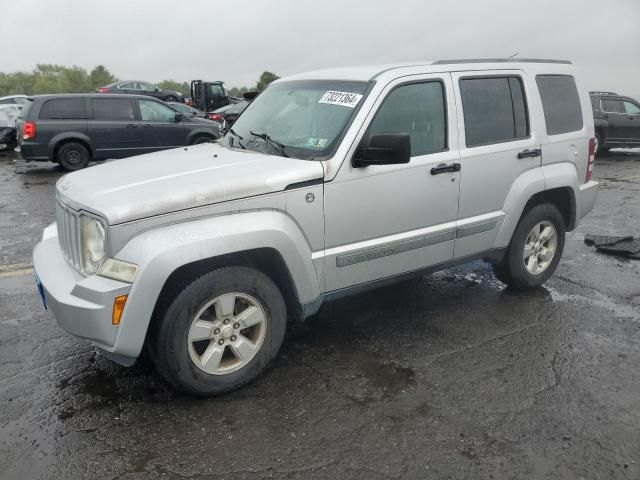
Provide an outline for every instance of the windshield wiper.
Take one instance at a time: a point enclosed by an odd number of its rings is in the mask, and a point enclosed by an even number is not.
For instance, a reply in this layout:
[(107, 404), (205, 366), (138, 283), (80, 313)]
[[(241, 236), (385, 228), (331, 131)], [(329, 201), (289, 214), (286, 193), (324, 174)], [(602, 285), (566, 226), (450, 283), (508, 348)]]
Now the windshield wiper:
[[(241, 142), (243, 139), (244, 138), (232, 129), (234, 128), (230, 128), (225, 132), (228, 133), (229, 133), (238, 139), (238, 144), (242, 149), (246, 149), (246, 148)], [(231, 146), (233, 147), (233, 142), (231, 142)]]
[(275, 146), (279, 148), (283, 157), (290, 157), (286, 154), (285, 150), (287, 146), (275, 140), (265, 133), (258, 133), (251, 131), (250, 130), (250, 134), (254, 136), (262, 139), (266, 142), (273, 146)]

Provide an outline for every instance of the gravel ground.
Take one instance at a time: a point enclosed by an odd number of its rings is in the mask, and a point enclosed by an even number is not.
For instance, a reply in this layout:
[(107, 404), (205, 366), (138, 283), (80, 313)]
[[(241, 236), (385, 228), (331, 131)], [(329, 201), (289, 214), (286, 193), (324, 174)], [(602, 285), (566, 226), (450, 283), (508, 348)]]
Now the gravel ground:
[(0, 157), (0, 422), (0, 479), (81, 478), (130, 479), (389, 479), (640, 479), (640, 262), (599, 254), (583, 243), (584, 234), (640, 234), (640, 152), (616, 151), (597, 160), (595, 178), (603, 182), (596, 208), (568, 238), (562, 262), (546, 287), (524, 294), (507, 292), (485, 264), (477, 262), (326, 305), (317, 316), (291, 329), (280, 356), (268, 373), (243, 390), (218, 398), (202, 400), (176, 394), (144, 362), (128, 369), (110, 363), (88, 344), (65, 334), (42, 308), (30, 275), (31, 252), (43, 228), (54, 219), (54, 183), (62, 175), (53, 164), (26, 163), (11, 154)]

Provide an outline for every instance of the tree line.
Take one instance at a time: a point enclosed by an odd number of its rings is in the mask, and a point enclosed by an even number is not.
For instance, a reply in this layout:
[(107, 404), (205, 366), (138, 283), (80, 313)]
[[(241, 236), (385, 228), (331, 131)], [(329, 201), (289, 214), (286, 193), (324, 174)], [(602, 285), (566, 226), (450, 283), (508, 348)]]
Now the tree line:
[[(33, 95), (42, 94), (69, 93), (84, 93), (95, 92), (97, 88), (118, 81), (118, 78), (102, 65), (98, 65), (90, 71), (76, 66), (69, 67), (51, 64), (38, 64), (32, 72), (20, 72), (6, 73), (0, 72), (0, 96), (19, 94)], [(229, 89), (229, 95), (239, 96), (248, 91), (262, 91), (270, 83), (279, 77), (273, 73), (265, 71), (260, 76), (255, 85), (251, 87), (234, 87)], [(172, 80), (164, 80), (156, 84), (161, 88), (178, 91), (185, 96), (190, 96), (190, 84), (186, 82), (179, 82)]]

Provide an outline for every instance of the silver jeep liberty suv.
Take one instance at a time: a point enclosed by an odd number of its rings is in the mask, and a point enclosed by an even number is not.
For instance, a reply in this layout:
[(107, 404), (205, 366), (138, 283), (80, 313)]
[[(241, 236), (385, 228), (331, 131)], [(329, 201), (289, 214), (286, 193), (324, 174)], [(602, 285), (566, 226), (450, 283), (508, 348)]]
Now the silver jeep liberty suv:
[(219, 142), (169, 150), (97, 166), (61, 177), (57, 185), (57, 220), (45, 229), (33, 256), (41, 294), (63, 330), (91, 342), (106, 356), (123, 365), (132, 365), (145, 347), (158, 370), (174, 387), (198, 395), (214, 395), (237, 388), (256, 378), (279, 352), (289, 318), (313, 316), (324, 302), (393, 280), (479, 259), (493, 263), (496, 276), (512, 288), (525, 289), (543, 284), (555, 270), (563, 251), (566, 231), (572, 230), (594, 205), (598, 183), (591, 180), (595, 142), (590, 100), (572, 65), (564, 60), (498, 60), (442, 61), (316, 71), (277, 80), (252, 102)]

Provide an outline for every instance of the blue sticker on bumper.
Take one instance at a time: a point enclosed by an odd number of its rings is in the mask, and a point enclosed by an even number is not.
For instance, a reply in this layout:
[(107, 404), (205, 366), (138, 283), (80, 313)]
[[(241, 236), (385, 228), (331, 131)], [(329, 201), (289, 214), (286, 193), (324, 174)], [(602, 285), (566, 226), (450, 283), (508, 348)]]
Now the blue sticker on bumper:
[(44, 290), (40, 280), (37, 274), (34, 272), (35, 281), (37, 289), (39, 293), (45, 310), (48, 310)]

